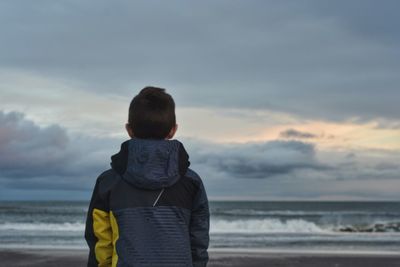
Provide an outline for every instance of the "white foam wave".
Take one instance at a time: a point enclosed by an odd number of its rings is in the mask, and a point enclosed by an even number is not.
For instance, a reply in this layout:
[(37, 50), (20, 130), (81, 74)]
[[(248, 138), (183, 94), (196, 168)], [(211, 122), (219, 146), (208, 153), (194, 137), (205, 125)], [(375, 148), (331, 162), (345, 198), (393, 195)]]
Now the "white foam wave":
[[(391, 222), (387, 223), (381, 222), (368, 227), (360, 228), (359, 226), (319, 225), (313, 222), (301, 219), (282, 220), (273, 218), (255, 219), (247, 219), (231, 220), (211, 218), (210, 227), (210, 232), (215, 234), (222, 233), (245, 234), (272, 233), (327, 233), (350, 232), (397, 232), (400, 224)], [(34, 231), (57, 232), (83, 232), (85, 228), (85, 224), (82, 222), (50, 223), (22, 223), (6, 222), (4, 223), (0, 223), (0, 231)]]
[[(213, 233), (315, 233), (326, 232), (314, 223), (300, 219), (288, 220), (284, 222), (277, 219), (261, 219), (239, 220), (227, 221), (229, 220), (211, 219), (210, 232)], [(13, 223), (9, 222), (0, 224), (0, 231), (8, 231), (12, 230), (17, 231), (80, 231), (80, 232), (84, 231), (85, 224), (81, 222), (68, 223), (70, 222), (62, 223)]]
[(248, 220), (235, 220), (231, 221), (225, 220), (211, 220), (210, 231), (212, 233), (315, 233), (330, 232), (327, 230), (325, 230), (318, 226), (314, 223), (300, 219), (295, 219), (291, 220), (283, 221), (276, 219), (252, 219)]
[(336, 212), (328, 211), (303, 211), (283, 210), (267, 211), (263, 210), (245, 209), (217, 210), (219, 209), (213, 211), (213, 215), (227, 215), (250, 216), (263, 216), (261, 215), (270, 216), (328, 216), (348, 215), (351, 216), (396, 216), (400, 215), (400, 213), (390, 212), (380, 212), (358, 211), (334, 211)]
[(66, 222), (68, 223), (1, 223), (0, 226), (0, 231), (8, 231), (12, 230), (23, 231), (84, 231), (85, 225), (85, 224), (78, 222), (70, 223)]

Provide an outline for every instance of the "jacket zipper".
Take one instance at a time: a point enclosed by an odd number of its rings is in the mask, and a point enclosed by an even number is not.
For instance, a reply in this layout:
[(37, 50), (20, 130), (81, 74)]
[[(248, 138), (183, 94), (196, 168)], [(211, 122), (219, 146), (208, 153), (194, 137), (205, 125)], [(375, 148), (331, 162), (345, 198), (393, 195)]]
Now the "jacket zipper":
[(156, 205), (160, 198), (165, 189), (166, 188), (162, 188), (162, 189), (158, 195), (158, 196), (153, 204), (153, 207)]

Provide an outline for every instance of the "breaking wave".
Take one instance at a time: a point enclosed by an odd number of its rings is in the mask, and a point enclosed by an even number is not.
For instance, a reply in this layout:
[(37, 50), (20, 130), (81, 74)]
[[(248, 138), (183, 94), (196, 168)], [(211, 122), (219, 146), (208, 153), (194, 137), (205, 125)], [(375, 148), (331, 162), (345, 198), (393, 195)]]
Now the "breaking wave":
[(236, 233), (251, 234), (274, 233), (318, 233), (325, 234), (342, 232), (343, 233), (349, 232), (353, 233), (382, 232), (400, 232), (400, 222), (384, 222), (374, 223), (370, 225), (320, 225), (313, 222), (301, 219), (293, 219), (284, 221), (279, 219), (251, 219), (247, 220), (211, 220), (211, 225), (210, 229), (211, 233)]
[(0, 226), (0, 231), (13, 231), (11, 230), (18, 231), (81, 231), (79, 232), (84, 231), (85, 226), (86, 225), (80, 222), (76, 222), (72, 223), (67, 222), (65, 223), (1, 223)]
[(288, 220), (284, 222), (280, 220), (276, 219), (252, 219), (248, 220), (235, 220), (231, 221), (225, 220), (211, 220), (210, 232), (213, 233), (321, 233), (326, 231), (318, 226), (314, 223), (300, 219)]
[(302, 211), (284, 210), (268, 211), (264, 210), (246, 209), (232, 209), (224, 210), (216, 209), (211, 213), (216, 216), (231, 216), (229, 215), (238, 216), (277, 216), (282, 217), (299, 216), (303, 217), (312, 216), (332, 216), (330, 215), (339, 216), (343, 215), (362, 216), (400, 216), (400, 213), (396, 212), (380, 212), (358, 211), (335, 211), (334, 213), (331, 211)]
[[(371, 224), (357, 225), (322, 225), (302, 219), (291, 219), (287, 220), (273, 219), (238, 219), (234, 220), (220, 219), (215, 219), (211, 218), (210, 227), (211, 234), (226, 233), (248, 234), (289, 233), (319, 233), (323, 234), (336, 233), (376, 233), (383, 232), (400, 233), (400, 222), (376, 222)], [(51, 223), (22, 223), (6, 222), (0, 224), (0, 231), (40, 231), (55, 232), (53, 231), (83, 232), (85, 228), (85, 224), (81, 222)]]

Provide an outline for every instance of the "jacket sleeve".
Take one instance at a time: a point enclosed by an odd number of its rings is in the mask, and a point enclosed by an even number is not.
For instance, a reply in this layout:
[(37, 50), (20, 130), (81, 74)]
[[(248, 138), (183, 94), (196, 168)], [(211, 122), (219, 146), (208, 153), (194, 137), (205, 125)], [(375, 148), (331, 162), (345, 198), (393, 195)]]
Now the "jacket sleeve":
[(193, 263), (193, 267), (206, 267), (209, 258), (207, 250), (209, 245), (209, 224), (210, 216), (207, 195), (203, 184), (200, 179), (200, 186), (198, 191), (194, 199), (191, 217), (190, 226), (190, 236), (192, 257)]
[(110, 220), (108, 203), (101, 194), (99, 188), (99, 184), (100, 176), (96, 182), (90, 203), (87, 215), (85, 233), (85, 238), (89, 248), (89, 253), (87, 267), (102, 267), (111, 266), (113, 249), (112, 240), (112, 232)]

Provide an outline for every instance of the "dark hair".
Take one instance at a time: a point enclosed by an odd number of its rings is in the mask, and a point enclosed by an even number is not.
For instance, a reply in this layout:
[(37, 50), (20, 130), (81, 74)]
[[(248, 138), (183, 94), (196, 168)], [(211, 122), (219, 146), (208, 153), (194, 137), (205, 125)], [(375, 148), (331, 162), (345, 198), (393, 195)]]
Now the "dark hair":
[(129, 125), (134, 133), (134, 136), (138, 138), (151, 139), (163, 139), (167, 137), (170, 131), (176, 125), (175, 108), (175, 104), (173, 99), (163, 88), (151, 87), (150, 86), (142, 89), (132, 100), (130, 104), (128, 121)]

